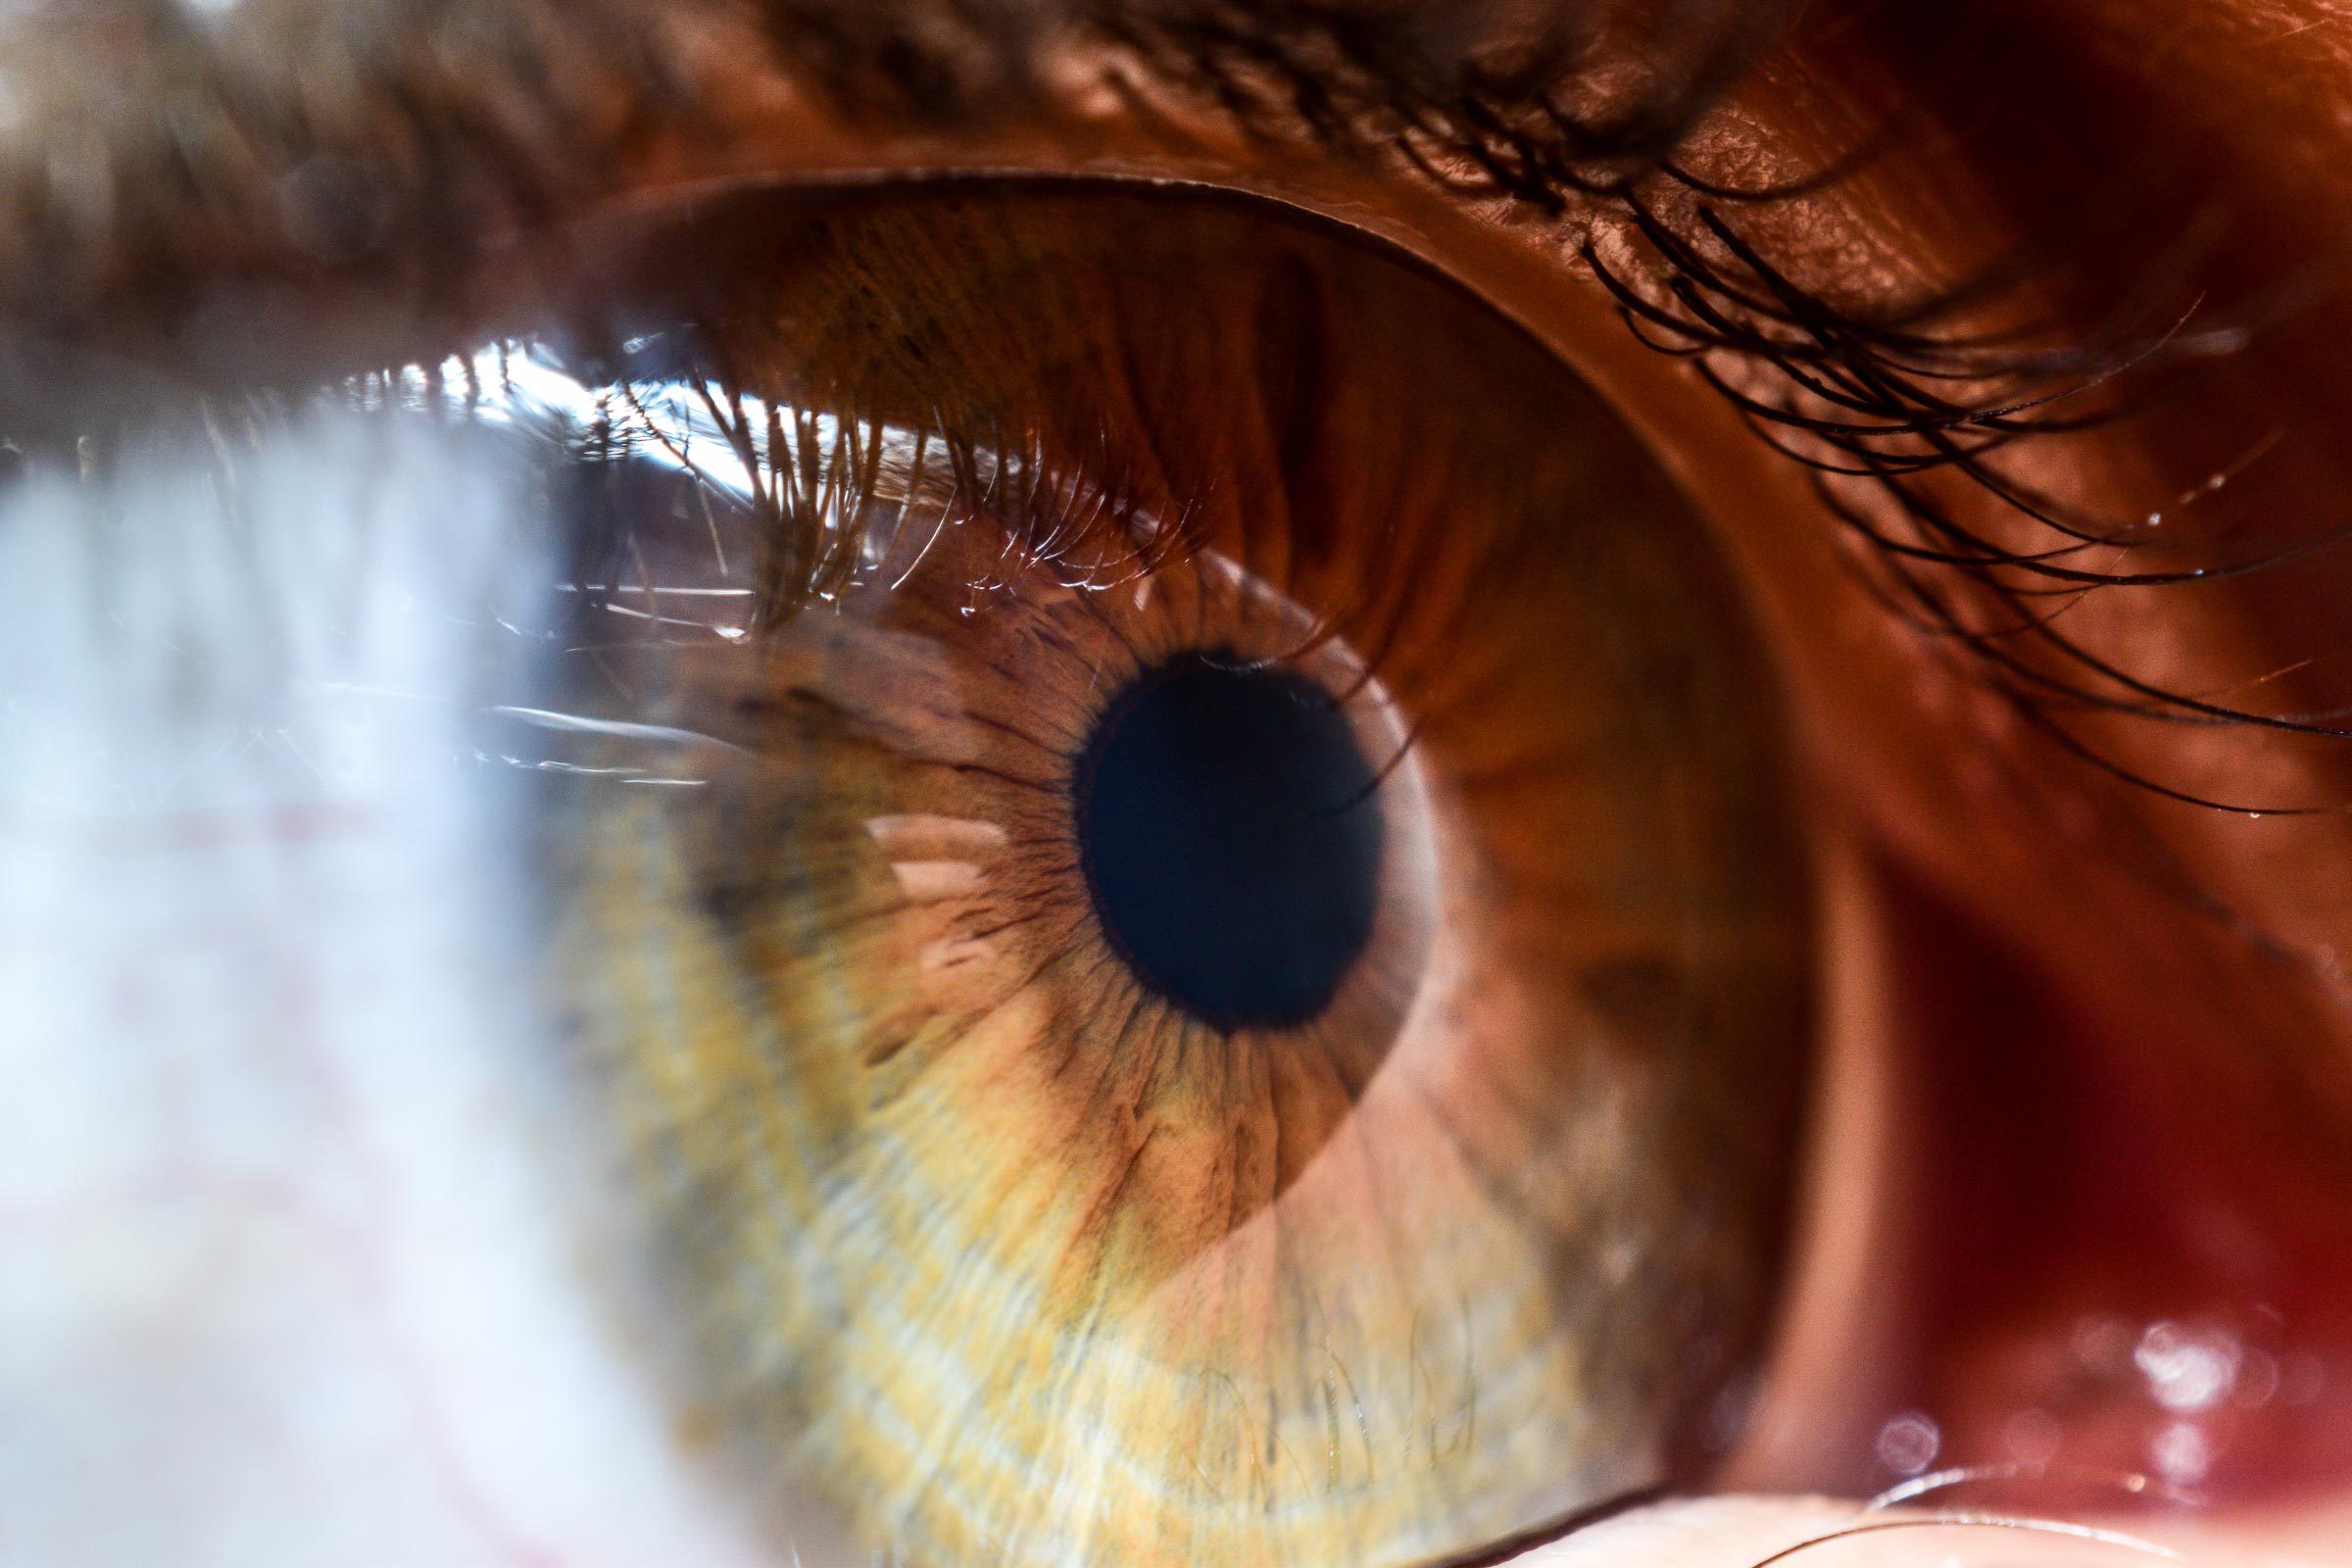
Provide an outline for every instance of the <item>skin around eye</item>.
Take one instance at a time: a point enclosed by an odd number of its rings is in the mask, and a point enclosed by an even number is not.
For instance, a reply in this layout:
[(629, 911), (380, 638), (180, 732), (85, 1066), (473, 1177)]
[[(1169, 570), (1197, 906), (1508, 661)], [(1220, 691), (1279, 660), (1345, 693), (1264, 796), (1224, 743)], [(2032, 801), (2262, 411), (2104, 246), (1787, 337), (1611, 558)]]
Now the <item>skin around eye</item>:
[[(2128, 1512), (2117, 1479), (2139, 1475), (2164, 1491), (2155, 1514), (2251, 1519), (2256, 1532), (2339, 1495), (2343, 1413), (2328, 1395), (2342, 1340), (2341, 1010), (2330, 960), (2341, 818), (2252, 822), (2116, 778), (2069, 745), (2164, 788), (2240, 804), (2341, 799), (2330, 741), (2137, 715), (2043, 686), (2055, 649), (2030, 631), (1980, 650), (1931, 635), (1876, 664), (1906, 687), (1877, 694), (1854, 630), (1829, 610), (1791, 634), (1848, 646), (1836, 719), (1819, 731), (1885, 858), (1873, 917), (1884, 953), (1874, 1030), (1898, 1077), (1893, 1182), (1912, 1217), (1856, 1227), (1876, 1240), (1872, 1318), (1921, 1324), (1912, 1362), (1850, 1423), (1849, 1479), (1834, 1478), (1838, 1393), (1791, 1420), (1752, 1481), (1859, 1489), (1894, 1479), (1903, 1442), (1934, 1427), (1937, 1464), (2023, 1467), (2007, 1504), (2070, 1517)], [(2079, 518), (2127, 523), (2111, 570), (2207, 570), (2285, 549), (2290, 563), (2247, 577), (2042, 596), (2067, 641), (2137, 683), (2131, 696), (2229, 692), (2262, 714), (2332, 711), (2340, 562), (2290, 552), (2338, 528), (2340, 269), (2303, 226), (2311, 183), (2277, 190), (2301, 131), (2332, 118), (2341, 61), (2307, 56), (2294, 108), (2252, 79), (2260, 54), (2224, 41), (2247, 17), (2066, 8), (1983, 15), (1984, 30), (1887, 19), (1854, 57), (1826, 42), (1811, 64), (1881, 106), (1846, 122), (1906, 125), (1878, 177), (1858, 176), (1828, 206), (1728, 212), (1726, 222), (1792, 263), (1851, 243), (1810, 277), (1842, 300), (1926, 296), (1961, 279), (2006, 276), (2007, 329), (2030, 311), (2079, 350), (2139, 309), (2217, 337), (2188, 361), (2139, 376), (2116, 416), (2022, 441), (1993, 465)], [(1973, 477), (1946, 472), (1910, 483), (1941, 514), (2013, 551), (2058, 548), (2059, 540)], [(2127, 40), (2211, 24), (2198, 66), (2148, 66)], [(1911, 579), (1984, 616), (1966, 573), (1911, 559)], [(1829, 494), (1873, 519), (1899, 515), (1887, 490), (1829, 480)], [(1853, 1377), (1851, 1358), (1824, 1338), (1811, 1363), (1833, 1385)], [(2027, 666), (2030, 702), (1999, 699), (2003, 656)], [(1833, 603), (1826, 564), (1785, 576), (1817, 604)], [(1943, 331), (1997, 331), (1983, 292)], [(2289, 1357), (2303, 1369), (2294, 1399), (2271, 1376)], [(2230, 233), (2207, 249), (2188, 235), (2203, 220)], [(1907, 708), (1931, 736), (1896, 741)], [(1994, 66), (2032, 35), (2031, 65)], [(2249, 115), (2220, 129), (2202, 105)], [(1848, 563), (1886, 572), (1875, 544)]]
[[(684, 300), (602, 299), (632, 349), (590, 451), (719, 455), (751, 476), (733, 509), (671, 500), (600, 512), (595, 559), (636, 564), (590, 604), (564, 711), (683, 736), (692, 790), (629, 788), (630, 741), (580, 750), (549, 817), (562, 988), (635, 1150), (682, 1312), (699, 1319), (708, 1397), (832, 1499), (861, 1539), (921, 1561), (1417, 1562), (1460, 1553), (1665, 1480), (1688, 1464), (1770, 1317), (1809, 1019), (1808, 901), (1771, 703), (1738, 602), (1675, 494), (1597, 400), (1532, 343), (1438, 280), (1328, 230), (1203, 197), (1013, 188), (725, 203), (644, 252), (704, 257), (714, 273)], [(1288, 901), (1290, 958), (1270, 972), (1200, 922), (1250, 923), (1244, 899)], [(1147, 927), (1129, 863), (1204, 876), (1186, 917)], [(701, 631), (671, 608), (736, 587), (749, 615)], [(1247, 804), (1185, 789), (1246, 766), (1267, 773)], [(660, 409), (714, 412), (720, 433), (669, 428)]]

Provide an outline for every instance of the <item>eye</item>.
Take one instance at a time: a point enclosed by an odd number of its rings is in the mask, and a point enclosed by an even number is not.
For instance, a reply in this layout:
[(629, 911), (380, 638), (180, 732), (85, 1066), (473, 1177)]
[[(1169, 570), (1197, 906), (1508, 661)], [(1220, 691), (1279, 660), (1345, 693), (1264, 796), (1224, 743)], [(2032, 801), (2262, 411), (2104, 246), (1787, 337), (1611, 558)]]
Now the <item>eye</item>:
[[(168, 386), (115, 430), (52, 430), (22, 415), (21, 566), (50, 572), (111, 525), (184, 562), (123, 659), (71, 610), (36, 635), (131, 683), (110, 701), (154, 789), (267, 746), (399, 828), (367, 886), (438, 883), (485, 944), (446, 975), (494, 997), (510, 1036), (483, 1063), (403, 999), (374, 1048), (263, 1015), (318, 1076), (501, 1085), (566, 1130), (514, 1178), (550, 1234), (598, 1238), (562, 1315), (587, 1337), (647, 1334), (638, 1374), (658, 1406), (698, 1411), (733, 1488), (791, 1485), (790, 1538), (917, 1561), (1445, 1561), (1703, 1472), (1776, 1322), (1813, 1020), (1811, 887), (1771, 660), (1707, 527), (1605, 400), (1458, 284), (1342, 227), (1240, 197), (1034, 182), (740, 194), (588, 232), (562, 293), (493, 308), (466, 346), (399, 368), (226, 394)], [(45, 705), (32, 727), (51, 790), (117, 777), (124, 754)], [(451, 920), (363, 937), (355, 974)], [(393, 1157), (464, 1171), (439, 1125)], [(225, 1142), (186, 1156), (203, 1172), (276, 1156)]]
[[(210, 75), (278, 18), (260, 4), (181, 27), (121, 124), (0, 80), (0, 126), (65, 126), (2, 185), (39, 241), (0, 249), (0, 1558), (83, 1561), (1489, 1562), (1573, 1535), (1578, 1561), (1807, 1561), (2012, 1532), (2132, 1561), (2209, 1540), (2333, 1543), (2344, 1452), (2342, 971), (2333, 952), (2337, 361), (2314, 126), (2273, 114), (2261, 48), (2220, 30), (2119, 71), (2073, 7), (1984, 9), (1942, 23), (1836, 8), (1685, 140), (1762, 7), (1683, 7), (1489, 56), (1438, 11), (1105, 5), (1004, 40), (800, 4), (601, 30), (525, 13), (466, 33), (299, 42), (283, 115), (264, 74)], [(21, 311), (13, 255), (73, 256), (105, 233), (121, 249), (44, 311)], [(1786, 133), (1838, 177), (1746, 192)], [(2201, 93), (2257, 128), (2180, 119)], [(1083, 79), (1067, 120), (1024, 119)]]
[(1102, 1559), (1416, 1561), (1468, 1550), (1660, 1481), (1693, 1450), (1697, 1417), (1756, 1350), (1772, 1308), (1808, 1020), (1807, 899), (1767, 669), (1738, 598), (1687, 505), (1597, 397), (1472, 297), (1337, 230), (1218, 198), (1017, 187), (722, 204), (615, 264), (662, 286), (675, 255), (700, 261), (685, 301), (622, 286), (624, 358), (595, 371), (586, 573), (557, 707), (579, 731), (548, 812), (563, 987), (632, 1149), (715, 1402), (825, 1489), (860, 1540), (941, 1563), (1069, 1541)]

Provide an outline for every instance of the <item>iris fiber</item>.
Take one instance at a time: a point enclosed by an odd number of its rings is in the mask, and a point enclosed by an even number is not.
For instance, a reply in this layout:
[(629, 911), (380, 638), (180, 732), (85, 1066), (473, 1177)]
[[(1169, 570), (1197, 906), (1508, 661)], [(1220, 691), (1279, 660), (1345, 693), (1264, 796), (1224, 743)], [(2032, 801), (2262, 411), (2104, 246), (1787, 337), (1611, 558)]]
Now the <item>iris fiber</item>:
[(1204, 1021), (1224, 1028), (1298, 1026), (1320, 1015), (1371, 938), (1378, 907), (1383, 830), (1374, 771), (1340, 702), (1313, 679), (1277, 665), (1251, 665), (1212, 651), (1151, 669), (1106, 710), (1096, 728), (1077, 779), (1078, 838), (1096, 911), (1109, 939), (1149, 988)]
[[(576, 803), (551, 817), (549, 886), (577, 890), (560, 925), (561, 979), (644, 1178), (659, 1278), (693, 1329), (691, 1384), (763, 1466), (832, 1501), (858, 1549), (927, 1568), (1412, 1563), (1452, 1559), (1615, 1494), (1662, 1481), (1768, 1327), (1808, 1007), (1808, 911), (1763, 660), (1708, 537), (1630, 429), (1537, 343), (1413, 264), (1304, 219), (1241, 201), (1098, 188), (949, 187), (744, 196), (650, 235), (624, 271), (637, 316), (709, 348), (608, 398), (625, 451), (725, 455), (754, 484), (618, 509), (594, 582), (640, 584), (608, 611), (580, 593), (576, 677), (550, 706), (606, 718), (545, 782)], [(639, 759), (648, 732), (715, 743)], [(695, 789), (628, 788), (638, 775), (693, 777)]]

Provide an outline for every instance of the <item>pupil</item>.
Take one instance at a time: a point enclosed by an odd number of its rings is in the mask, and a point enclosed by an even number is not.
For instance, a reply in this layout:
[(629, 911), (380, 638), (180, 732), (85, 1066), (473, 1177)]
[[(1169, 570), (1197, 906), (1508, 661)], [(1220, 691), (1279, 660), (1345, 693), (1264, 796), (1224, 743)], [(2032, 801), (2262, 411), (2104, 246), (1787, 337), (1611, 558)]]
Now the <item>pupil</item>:
[(1373, 796), (1376, 778), (1340, 705), (1318, 683), (1280, 667), (1236, 667), (1229, 653), (1178, 660), (1142, 675), (1100, 718), (1078, 771), (1076, 813), (1080, 850), (1101, 925), (1145, 985), (1217, 1027), (1290, 1027), (1309, 1022), (1324, 1009), (1370, 938), (1376, 909), (1384, 823)]

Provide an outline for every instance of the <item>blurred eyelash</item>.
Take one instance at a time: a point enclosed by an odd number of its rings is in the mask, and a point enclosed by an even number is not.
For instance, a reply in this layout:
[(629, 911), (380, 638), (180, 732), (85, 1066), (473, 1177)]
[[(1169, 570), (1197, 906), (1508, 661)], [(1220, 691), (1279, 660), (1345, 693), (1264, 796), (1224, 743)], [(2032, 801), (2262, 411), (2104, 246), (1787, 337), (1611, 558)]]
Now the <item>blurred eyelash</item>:
[(1160, 76), (1219, 105), (1246, 129), (1269, 137), (1302, 131), (1342, 152), (1394, 150), (1433, 180), (1464, 194), (1506, 199), (1552, 217), (1566, 211), (1570, 196), (1612, 192), (1667, 160), (1694, 123), (1778, 33), (1794, 8), (1779, 3), (1690, 0), (1651, 9), (1623, 32), (1635, 5), (1557, 6), (1541, 26), (1514, 38), (1434, 40), (1465, 29), (1465, 7), (1426, 3), (1375, 10), (1302, 0), (1163, 0), (1138, 5), (1099, 3), (1097, 27)]
[[(1168, 91), (1210, 103), (1255, 135), (1306, 138), (1356, 156), (1397, 148), (1427, 169), (1460, 161), (1516, 201), (1557, 214), (1568, 192), (1616, 186), (1666, 155), (1786, 20), (1793, 0), (1591, 0), (1531, 30), (1519, 5), (1415, 0), (1374, 7), (1332, 0), (762, 0), (742, 13), (716, 3), (662, 6), (635, 0), (423, 0), (423, 4), (337, 3), (326, 27), (301, 4), (263, 0), (223, 11), (103, 0), (0, 17), (0, 311), (53, 329), (90, 328), (129, 312), (168, 320), (198, 306), (195, 279), (305, 285), (348, 275), (437, 295), (476, 261), (489, 237), (529, 227), (613, 192), (647, 147), (725, 137), (710, 96), (710, 60), (747, 61), (765, 48), (784, 77), (855, 122), (956, 127), (1010, 114), (1053, 115), (1073, 49), (1103, 59), (1102, 82), (1145, 114)], [(113, 61), (121, 79), (105, 92), (67, 63)]]
[[(991, 528), (1002, 540), (995, 574), (967, 585), (975, 595), (994, 593), (1021, 571), (1043, 567), (1073, 586), (1109, 587), (1148, 576), (1194, 547), (1187, 517), (1161, 518), (1143, 510), (1116, 466), (1050, 452), (1032, 430), (949, 423), (903, 427), (853, 413), (839, 416), (748, 401), (721, 369), (698, 366), (675, 385), (693, 388), (688, 404), (706, 418), (704, 452), (717, 448), (746, 483), (737, 503), (759, 517), (750, 629), (776, 627), (876, 571), (906, 572), (899, 544), (965, 525)], [(695, 482), (690, 494), (708, 513), (710, 481), (694, 442), (676, 434), (675, 416), (625, 381), (607, 394), (592, 425), (567, 438), (576, 488), (567, 524), (579, 558), (572, 584), (590, 608), (629, 594), (641, 498), (627, 491), (627, 466), (654, 453)]]

